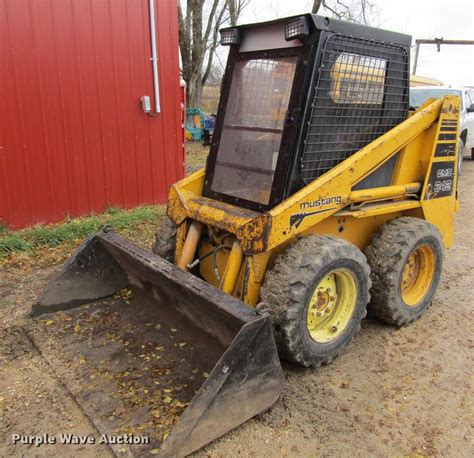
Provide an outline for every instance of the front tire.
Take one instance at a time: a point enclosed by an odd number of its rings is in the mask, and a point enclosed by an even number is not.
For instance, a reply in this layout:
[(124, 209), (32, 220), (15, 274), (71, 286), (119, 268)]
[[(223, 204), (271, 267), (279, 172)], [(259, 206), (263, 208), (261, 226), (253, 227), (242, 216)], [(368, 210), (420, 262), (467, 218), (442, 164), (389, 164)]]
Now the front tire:
[(170, 262), (175, 264), (176, 240), (177, 226), (166, 216), (162, 221), (155, 235), (155, 241), (152, 247), (152, 251), (156, 254)]
[(307, 367), (330, 363), (346, 346), (359, 329), (361, 321), (366, 316), (366, 306), (369, 301), (370, 273), (366, 258), (358, 248), (344, 240), (328, 236), (308, 236), (289, 246), (284, 253), (278, 256), (274, 266), (267, 271), (261, 294), (262, 301), (270, 308), (274, 323), (277, 344), (281, 356), (287, 360)]
[(385, 323), (400, 326), (405, 325), (419, 318), (430, 306), (440, 280), (442, 270), (444, 246), (441, 234), (435, 226), (421, 219), (409, 217), (403, 217), (389, 221), (383, 225), (379, 231), (373, 238), (371, 245), (365, 250), (372, 273), (372, 301), (368, 306), (369, 313)]

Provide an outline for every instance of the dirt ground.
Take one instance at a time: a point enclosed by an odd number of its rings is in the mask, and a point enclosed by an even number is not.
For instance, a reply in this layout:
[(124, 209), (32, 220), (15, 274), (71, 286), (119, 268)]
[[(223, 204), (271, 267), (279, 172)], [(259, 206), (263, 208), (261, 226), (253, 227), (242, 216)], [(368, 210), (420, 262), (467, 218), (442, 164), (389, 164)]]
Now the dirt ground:
[[(474, 162), (465, 160), (461, 185), (461, 211), (456, 217), (456, 237), (454, 247), (447, 253), (442, 281), (432, 306), (420, 320), (405, 328), (399, 329), (381, 325), (368, 318), (348, 349), (332, 365), (314, 370), (303, 370), (285, 366), (286, 381), (283, 396), (271, 410), (244, 424), (199, 452), (198, 456), (381, 456), (433, 456), (474, 457), (473, 351), (474, 347), (473, 321), (474, 253), (473, 225), (474, 219)], [(72, 245), (56, 249), (46, 249), (33, 256), (19, 255), (0, 266), (0, 456), (108, 456), (126, 454), (124, 450), (103, 445), (48, 445), (37, 448), (33, 445), (11, 445), (12, 434), (74, 433), (80, 435), (100, 435), (97, 427), (84, 412), (48, 362), (41, 354), (26, 330), (30, 305), (46, 280), (64, 259)], [(137, 237), (138, 243), (149, 244), (148, 237)]]

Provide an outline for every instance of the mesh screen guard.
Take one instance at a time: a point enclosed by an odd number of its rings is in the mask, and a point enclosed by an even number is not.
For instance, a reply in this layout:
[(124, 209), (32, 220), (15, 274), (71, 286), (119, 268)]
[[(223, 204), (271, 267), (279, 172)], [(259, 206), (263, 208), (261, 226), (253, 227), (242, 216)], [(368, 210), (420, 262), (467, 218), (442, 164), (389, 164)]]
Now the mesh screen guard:
[(327, 39), (323, 50), (319, 77), (317, 82), (301, 159), (301, 174), (303, 182), (307, 184), (320, 176), (398, 124), (406, 118), (408, 107), (408, 56), (404, 48), (396, 45), (340, 35), (332, 35)]

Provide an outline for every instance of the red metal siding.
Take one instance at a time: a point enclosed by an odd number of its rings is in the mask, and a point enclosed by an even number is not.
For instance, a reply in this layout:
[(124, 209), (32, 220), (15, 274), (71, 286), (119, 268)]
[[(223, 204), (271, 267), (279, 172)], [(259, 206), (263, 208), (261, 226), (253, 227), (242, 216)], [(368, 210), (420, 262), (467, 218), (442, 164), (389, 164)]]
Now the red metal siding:
[(181, 97), (178, 52), (178, 32), (176, 0), (155, 0), (161, 113), (152, 118), (142, 112), (139, 98), (148, 94), (154, 102), (148, 0), (0, 0), (1, 109), (0, 114), (0, 219), (15, 228), (41, 222), (55, 222), (69, 215), (80, 215), (114, 206), (130, 207), (143, 203), (165, 202), (169, 185), (184, 176), (184, 153), (181, 114)]

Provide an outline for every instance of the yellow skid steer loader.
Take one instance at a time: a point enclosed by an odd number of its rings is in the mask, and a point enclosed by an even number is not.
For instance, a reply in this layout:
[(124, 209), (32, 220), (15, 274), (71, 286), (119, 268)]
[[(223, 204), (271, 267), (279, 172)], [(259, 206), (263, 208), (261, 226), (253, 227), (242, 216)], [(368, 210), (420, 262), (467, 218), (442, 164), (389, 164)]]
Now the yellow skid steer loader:
[[(418, 318), (430, 306), (441, 276), (444, 249), (453, 244), (453, 217), (458, 208), (457, 194), (459, 99), (452, 96), (429, 101), (414, 112), (408, 105), (410, 36), (308, 14), (269, 22), (221, 29), (221, 43), (231, 49), (223, 81), (216, 125), (206, 167), (171, 186), (166, 219), (158, 231), (152, 253), (138, 248), (108, 229), (86, 241), (51, 282), (33, 307), (33, 313), (39, 315), (104, 300), (86, 310), (93, 315), (95, 307), (108, 307), (100, 326), (122, 319), (113, 314), (114, 307), (135, 323), (134, 334), (122, 340), (141, 343), (136, 350), (153, 348), (141, 365), (127, 366), (126, 377), (143, 367), (156, 384), (163, 406), (186, 407), (167, 424), (175, 426), (160, 446), (162, 456), (187, 455), (272, 405), (281, 393), (283, 378), (279, 357), (306, 367), (330, 363), (353, 338), (367, 312), (390, 325), (403, 326)], [(180, 405), (165, 397), (167, 392), (181, 393)], [(120, 348), (112, 354), (102, 349), (107, 358), (120, 360)], [(126, 319), (113, 332), (126, 333)], [(174, 382), (179, 390), (163, 387)]]

